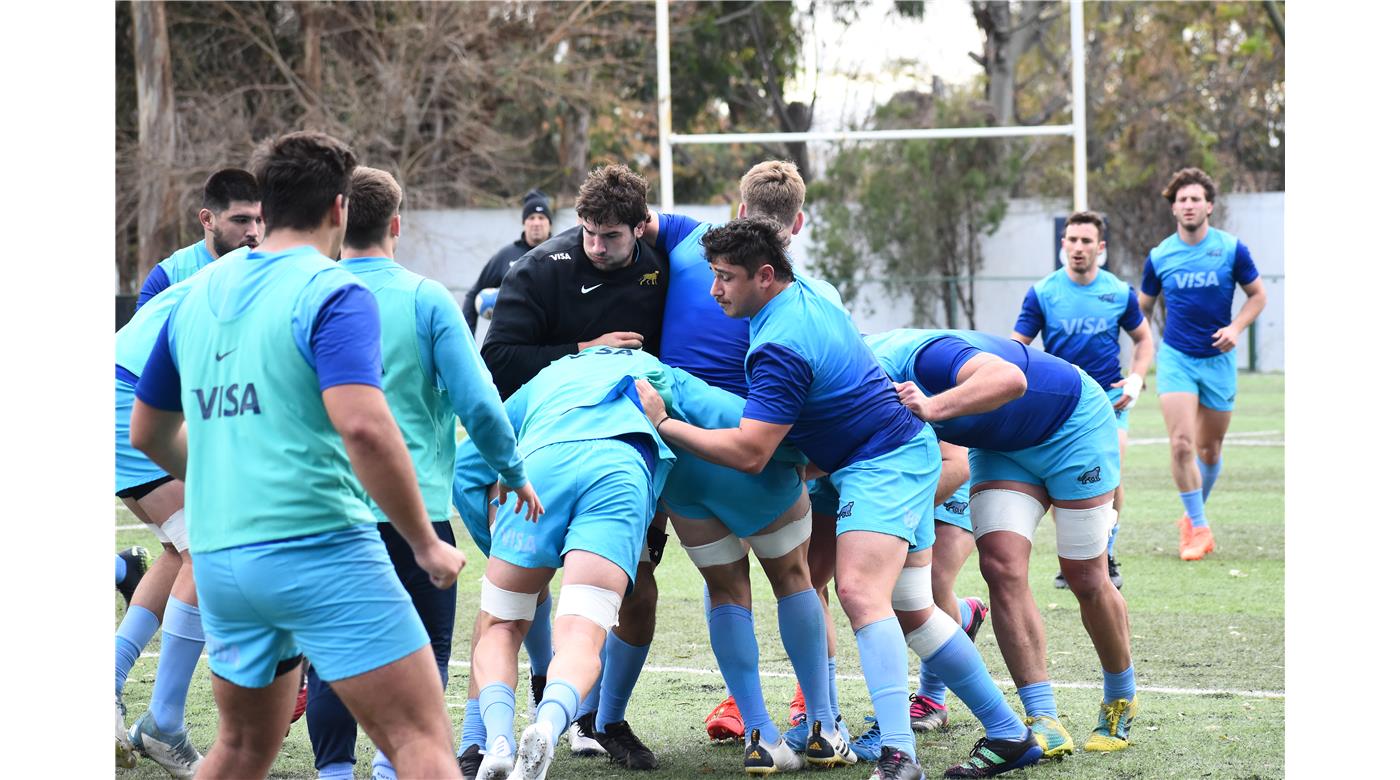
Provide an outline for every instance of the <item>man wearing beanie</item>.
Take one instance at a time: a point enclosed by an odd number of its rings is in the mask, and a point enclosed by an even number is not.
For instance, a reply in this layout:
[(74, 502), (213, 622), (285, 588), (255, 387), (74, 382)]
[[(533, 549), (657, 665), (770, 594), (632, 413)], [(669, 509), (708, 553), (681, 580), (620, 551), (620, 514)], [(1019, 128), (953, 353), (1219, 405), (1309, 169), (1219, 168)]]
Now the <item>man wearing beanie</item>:
[(546, 195), (538, 189), (533, 189), (525, 196), (522, 214), (523, 229), (520, 238), (500, 249), (488, 260), (475, 284), (467, 293), (462, 306), (470, 330), (474, 335), (480, 313), (477, 304), (477, 297), (485, 291), (488, 305), (483, 307), (488, 313), (494, 306), (495, 293), (510, 266), (532, 248), (552, 236), (552, 212)]

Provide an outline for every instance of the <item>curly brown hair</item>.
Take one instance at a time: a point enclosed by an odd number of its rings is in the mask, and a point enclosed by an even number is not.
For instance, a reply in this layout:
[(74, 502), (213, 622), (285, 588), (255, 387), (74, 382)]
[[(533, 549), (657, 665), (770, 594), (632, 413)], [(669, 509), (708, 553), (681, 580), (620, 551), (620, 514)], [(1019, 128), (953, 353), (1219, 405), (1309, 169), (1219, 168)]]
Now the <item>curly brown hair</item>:
[(1217, 192), (1215, 183), (1209, 175), (1199, 168), (1189, 167), (1175, 172), (1162, 194), (1168, 203), (1173, 203), (1180, 188), (1193, 184), (1202, 186), (1205, 192), (1206, 201), (1213, 204)]
[(650, 220), (647, 202), (648, 181), (622, 164), (611, 164), (595, 168), (590, 172), (578, 192), (575, 209), (578, 218), (599, 225), (623, 224), (631, 228)]

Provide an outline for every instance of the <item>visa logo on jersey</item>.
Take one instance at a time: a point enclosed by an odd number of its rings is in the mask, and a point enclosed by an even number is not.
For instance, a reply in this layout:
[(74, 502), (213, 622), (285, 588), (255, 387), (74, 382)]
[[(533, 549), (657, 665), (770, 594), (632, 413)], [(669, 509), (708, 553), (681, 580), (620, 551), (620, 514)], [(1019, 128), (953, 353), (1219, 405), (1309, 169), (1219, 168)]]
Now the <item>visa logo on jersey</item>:
[(1219, 286), (1219, 281), (1215, 271), (1206, 272), (1180, 272), (1172, 275), (1178, 289), (1187, 288), (1202, 288)]
[(260, 414), (260, 408), (254, 384), (250, 382), (245, 385), (235, 383), (225, 386), (215, 386), (207, 390), (198, 387), (194, 390), (198, 403), (202, 418), (208, 420), (214, 417), (231, 417), (249, 413)]
[(1059, 321), (1059, 329), (1070, 335), (1095, 335), (1107, 331), (1109, 327), (1108, 321), (1104, 318), (1087, 317), (1081, 318), (1063, 319)]

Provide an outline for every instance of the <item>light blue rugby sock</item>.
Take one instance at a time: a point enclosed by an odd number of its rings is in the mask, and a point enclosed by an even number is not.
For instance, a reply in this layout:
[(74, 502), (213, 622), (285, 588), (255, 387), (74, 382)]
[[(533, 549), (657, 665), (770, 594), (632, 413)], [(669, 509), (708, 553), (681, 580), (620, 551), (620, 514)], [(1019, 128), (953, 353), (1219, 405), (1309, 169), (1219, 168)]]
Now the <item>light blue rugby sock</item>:
[(600, 693), (596, 722), (599, 728), (624, 720), (627, 705), (646, 660), (650, 645), (634, 646), (618, 638), (615, 634), (610, 632), (607, 638), (604, 652), (608, 657), (599, 685)]
[(881, 728), (881, 745), (899, 749), (911, 757), (915, 756), (915, 743), (909, 716), (908, 699), (907, 660), (904, 637), (894, 615), (868, 624), (854, 631), (862, 668), (875, 714)]
[(1128, 668), (1122, 672), (1117, 673), (1103, 672), (1104, 684), (1104, 694), (1103, 703), (1108, 703), (1117, 699), (1125, 699), (1130, 700), (1134, 698), (1136, 689), (1134, 668), (1131, 664)]
[(397, 774), (386, 754), (381, 750), (377, 750), (371, 763), (373, 776), (376, 780), (397, 780)]
[(1209, 526), (1205, 513), (1204, 502), (1201, 489), (1179, 493), (1181, 500), (1190, 519), (1191, 525), (1196, 528)]
[(1115, 545), (1116, 540), (1119, 530), (1119, 525), (1116, 521), (1110, 532), (1107, 548), (1107, 553), (1109, 557), (1114, 557)]
[(588, 714), (597, 712), (600, 699), (600, 692), (607, 665), (606, 642), (604, 649), (600, 654), (600, 669), (598, 679), (584, 697), (578, 708), (578, 717), (582, 717)]
[(1215, 464), (1207, 464), (1197, 456), (1196, 462), (1202, 478), (1202, 486), (1201, 490), (1203, 503), (1208, 501), (1211, 491), (1223, 467), (1223, 455)]
[(354, 780), (354, 762), (336, 762), (328, 765), (318, 770), (317, 776), (318, 780)]
[(503, 683), (491, 683), (480, 691), (479, 704), (486, 733), (486, 743), (482, 748), (486, 751), (498, 736), (504, 736), (514, 754), (516, 747), (513, 731), (513, 723), (515, 715), (515, 690)]
[(464, 716), (461, 733), (461, 738), (457, 752), (458, 756), (471, 745), (476, 745), (484, 750), (486, 746), (486, 733), (484, 724), (482, 720), (479, 699), (468, 699), (464, 708)]
[(545, 675), (553, 658), (552, 639), (552, 628), (550, 622), (552, 603), (552, 595), (547, 595), (544, 601), (537, 606), (530, 628), (526, 634), (523, 641), (529, 660), (532, 675)]
[(125, 560), (118, 554), (115, 558), (115, 580), (118, 585), (125, 579), (127, 571), (127, 565)]
[(744, 723), (745, 730), (759, 729), (762, 740), (774, 745), (779, 735), (766, 708), (758, 672), (759, 651), (751, 611), (739, 605), (722, 604), (711, 609), (709, 624), (712, 649), (728, 689), (734, 697)]
[[(712, 608), (713, 607), (710, 592), (707, 583), (702, 583), (702, 601), (705, 618), (707, 622), (707, 631)], [(731, 695), (726, 682), (725, 687), (726, 698)]]
[(928, 658), (929, 664), (981, 722), (986, 730), (988, 739), (1020, 739), (1026, 735), (1026, 727), (1011, 708), (990, 676), (980, 655), (965, 633), (959, 631), (954, 633), (941, 647)]
[(150, 707), (156, 725), (162, 732), (173, 733), (183, 730), (186, 698), (193, 674), (205, 641), (198, 607), (187, 604), (171, 595), (166, 606), (161, 649)]
[(957, 598), (959, 609), (959, 625), (965, 633), (971, 627), (972, 621), (972, 611), (971, 606), (966, 598)]
[(138, 605), (132, 605), (127, 611), (117, 631), (115, 641), (116, 652), (115, 675), (115, 692), (119, 694), (123, 691), (127, 678), (142, 650), (160, 627), (160, 622), (153, 612)]
[[(827, 670), (829, 694), (829, 705), (834, 717), (840, 715), (837, 680), (837, 664), (835, 656), (829, 656), (827, 660)], [(823, 644), (825, 644), (825, 636), (823, 627)]]
[(538, 707), (536, 723), (547, 724), (556, 741), (577, 715), (580, 699), (577, 689), (566, 681), (550, 681), (543, 692), (543, 700)]
[(814, 589), (809, 588), (778, 599), (777, 612), (780, 635), (804, 694), (809, 721), (820, 721), (825, 725), (834, 725), (835, 712), (831, 704), (826, 652), (825, 623), (821, 602)]
[(1045, 681), (1021, 687), (1016, 690), (1028, 717), (1047, 716), (1058, 719), (1058, 712), (1052, 687), (1050, 681)]
[(946, 698), (947, 686), (935, 671), (932, 657), (920, 661), (920, 677), (918, 693), (941, 705), (946, 705)]

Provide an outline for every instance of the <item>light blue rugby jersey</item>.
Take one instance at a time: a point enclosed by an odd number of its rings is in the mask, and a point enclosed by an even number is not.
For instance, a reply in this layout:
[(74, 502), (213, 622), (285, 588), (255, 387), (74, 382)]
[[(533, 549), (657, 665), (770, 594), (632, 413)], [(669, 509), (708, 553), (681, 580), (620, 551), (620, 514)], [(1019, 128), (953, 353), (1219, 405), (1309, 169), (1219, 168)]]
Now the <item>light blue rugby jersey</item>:
[(1212, 345), (1214, 332), (1230, 324), (1235, 284), (1246, 285), (1258, 278), (1259, 274), (1247, 247), (1234, 236), (1211, 226), (1200, 244), (1192, 246), (1182, 241), (1178, 233), (1174, 233), (1149, 252), (1144, 268), (1141, 289), (1147, 296), (1162, 296), (1167, 309), (1163, 340), (1177, 350), (1196, 357), (1213, 357), (1222, 353)]
[(849, 464), (889, 453), (915, 437), (925, 424), (902, 406), (890, 380), (862, 339), (831, 285), (800, 276), (751, 318), (746, 372), (750, 389), (743, 417), (769, 423), (793, 425), (786, 439), (829, 474)]
[(155, 266), (144, 281), (138, 295), (136, 310), (140, 309), (152, 298), (171, 286), (185, 281), (217, 259), (206, 248), (204, 239), (199, 239), (196, 243), (178, 250)]
[(659, 214), (658, 243), (669, 255), (671, 273), (663, 317), (661, 359), (667, 365), (682, 369), (712, 385), (744, 397), (749, 393), (743, 365), (749, 346), (749, 322), (747, 318), (732, 318), (726, 315), (710, 293), (714, 277), (699, 239), (715, 225), (699, 222), (681, 215)]
[(1118, 341), (1119, 328), (1130, 332), (1144, 321), (1134, 290), (1107, 270), (1099, 269), (1094, 280), (1087, 285), (1080, 285), (1071, 278), (1067, 268), (1062, 267), (1036, 283), (1026, 294), (1021, 313), (1014, 327), (1016, 332), (1031, 339), (1041, 333), (1046, 352), (1080, 367), (1106, 390), (1122, 378)]
[[(171, 311), (184, 297), (190, 288), (189, 282), (193, 275), (178, 283), (162, 289), (134, 314), (127, 324), (117, 332), (115, 344), (117, 378), (135, 385), (149, 358), (157, 338)], [(198, 269), (214, 267), (217, 263), (246, 258), (250, 250), (246, 247), (240, 247), (221, 258)]]

